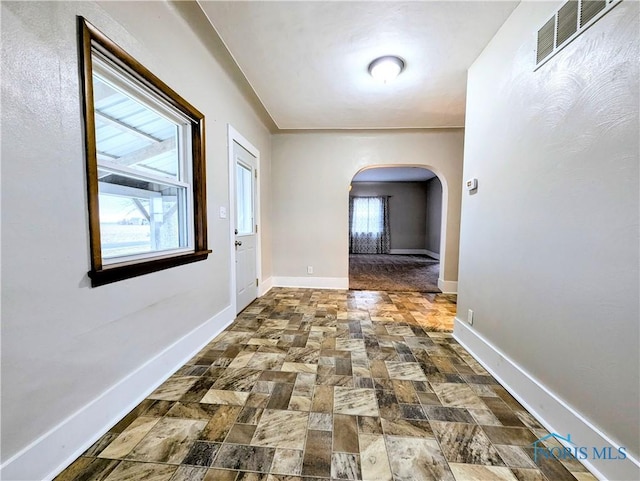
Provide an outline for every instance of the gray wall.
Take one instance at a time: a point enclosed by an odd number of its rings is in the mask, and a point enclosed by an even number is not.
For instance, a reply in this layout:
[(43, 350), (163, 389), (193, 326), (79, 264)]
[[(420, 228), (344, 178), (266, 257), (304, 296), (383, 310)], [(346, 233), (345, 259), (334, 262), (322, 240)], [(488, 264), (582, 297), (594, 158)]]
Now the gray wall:
[(441, 278), (456, 283), (458, 271), (459, 218), (462, 182), (463, 129), (430, 129), (421, 131), (324, 132), (281, 133), (273, 136), (272, 166), (273, 238), (279, 241), (273, 245), (273, 275), (298, 279), (307, 277), (306, 266), (314, 265), (314, 276), (343, 280), (344, 286), (348, 285), (348, 204), (349, 186), (356, 173), (364, 168), (392, 166), (411, 166), (424, 167), (436, 173), (446, 183), (443, 187), (446, 210), (443, 222), (446, 227), (443, 232), (446, 251), (441, 259)]
[(391, 249), (424, 249), (426, 233), (426, 191), (424, 182), (353, 182), (350, 195), (357, 196), (391, 196), (389, 200), (389, 216)]
[(479, 187), (476, 195), (463, 194), (458, 311), (465, 320), (468, 308), (475, 310), (474, 330), (519, 365), (523, 370), (608, 436), (638, 456), (640, 415), (639, 284), (639, 78), (638, 2), (622, 2), (538, 70), (534, 71), (535, 33), (561, 3), (522, 2), (469, 70), (464, 178), (478, 177)]
[(425, 245), (427, 250), (433, 253), (440, 254), (441, 232), (442, 206), (442, 184), (438, 178), (434, 177), (426, 182), (426, 228)]
[[(263, 215), (260, 225), (263, 238), (263, 275), (270, 277), (271, 247), (267, 239), (270, 190), (270, 133), (229, 72), (221, 66), (211, 45), (194, 34), (207, 22), (194, 3), (176, 6), (163, 2), (2, 2), (2, 453), (3, 462), (90, 403), (140, 367), (230, 305), (230, 242), (229, 219), (219, 219), (218, 206), (229, 207), (227, 144), (227, 122), (231, 124), (262, 152), (261, 186)], [(76, 15), (84, 16), (206, 115), (207, 190), (209, 213), (209, 246), (213, 251), (207, 260), (91, 289), (86, 273), (90, 269), (84, 157), (78, 74)], [(79, 439), (65, 439), (66, 449), (77, 449)], [(131, 402), (144, 393), (139, 385), (130, 395)], [(152, 384), (161, 378), (144, 380)], [(187, 21), (185, 9), (192, 13)]]

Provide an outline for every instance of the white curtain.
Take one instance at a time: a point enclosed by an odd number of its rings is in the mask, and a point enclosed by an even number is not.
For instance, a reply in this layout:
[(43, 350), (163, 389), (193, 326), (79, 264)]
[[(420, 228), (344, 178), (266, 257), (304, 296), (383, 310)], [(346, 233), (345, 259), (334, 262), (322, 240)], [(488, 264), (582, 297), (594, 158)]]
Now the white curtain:
[(354, 203), (352, 225), (351, 229), (353, 234), (368, 234), (366, 233), (379, 234), (383, 232), (383, 222), (382, 201), (382, 197), (353, 197)]
[(376, 196), (374, 197), (350, 197), (350, 204), (349, 214), (350, 226), (349, 232), (350, 240), (350, 253), (364, 253), (375, 254), (388, 253), (390, 245), (388, 213), (388, 196)]

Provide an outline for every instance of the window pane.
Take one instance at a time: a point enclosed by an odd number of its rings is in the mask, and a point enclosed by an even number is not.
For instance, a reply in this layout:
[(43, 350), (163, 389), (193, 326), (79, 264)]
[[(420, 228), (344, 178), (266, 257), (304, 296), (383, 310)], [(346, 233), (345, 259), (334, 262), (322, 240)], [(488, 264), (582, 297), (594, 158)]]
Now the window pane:
[(108, 162), (156, 176), (179, 179), (180, 175), (178, 148), (179, 126), (132, 98), (98, 75), (93, 74), (94, 104), (98, 163)]
[(102, 257), (106, 259), (183, 248), (188, 246), (187, 232), (179, 226), (185, 223), (185, 210), (186, 189), (158, 183), (143, 181), (107, 172), (99, 171), (99, 196), (100, 226)]
[(356, 234), (367, 233), (378, 234), (383, 232), (383, 206), (382, 199), (378, 198), (368, 198), (354, 198), (353, 209), (353, 213), (351, 231)]
[(240, 164), (237, 164), (236, 170), (237, 208), (237, 223), (238, 235), (247, 235), (253, 233), (253, 197), (252, 170)]

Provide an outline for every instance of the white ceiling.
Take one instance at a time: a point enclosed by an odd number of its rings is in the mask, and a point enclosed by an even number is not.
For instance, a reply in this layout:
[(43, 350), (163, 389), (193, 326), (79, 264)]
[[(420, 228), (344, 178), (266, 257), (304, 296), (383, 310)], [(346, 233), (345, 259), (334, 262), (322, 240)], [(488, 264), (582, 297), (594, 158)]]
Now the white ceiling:
[(363, 170), (354, 176), (353, 182), (418, 182), (428, 180), (436, 176), (432, 171), (423, 168), (413, 167), (384, 167), (382, 168), (375, 168)]
[[(351, 2), (305, 1), (293, 2), (237, 1), (227, 2), (200, 0), (199, 3), (279, 129), (323, 129), (460, 127), (464, 126), (466, 71), (516, 6), (518, 1), (483, 1)], [(377, 83), (369, 75), (367, 69), (371, 60), (384, 55), (398, 55), (406, 61), (406, 70), (393, 82), (386, 85)]]

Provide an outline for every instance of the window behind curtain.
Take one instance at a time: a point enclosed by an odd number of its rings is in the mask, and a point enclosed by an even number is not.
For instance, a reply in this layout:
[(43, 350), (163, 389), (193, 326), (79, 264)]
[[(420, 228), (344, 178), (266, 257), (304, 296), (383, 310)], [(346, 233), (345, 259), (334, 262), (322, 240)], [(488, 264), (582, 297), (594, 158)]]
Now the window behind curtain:
[(364, 234), (368, 233), (375, 234), (379, 234), (383, 232), (384, 225), (383, 202), (381, 198), (377, 197), (357, 197), (353, 199), (353, 213), (351, 231), (354, 234)]
[(390, 247), (390, 242), (388, 212), (388, 196), (372, 196), (370, 197), (350, 197), (349, 210), (349, 252), (353, 254), (382, 254), (389, 253)]

